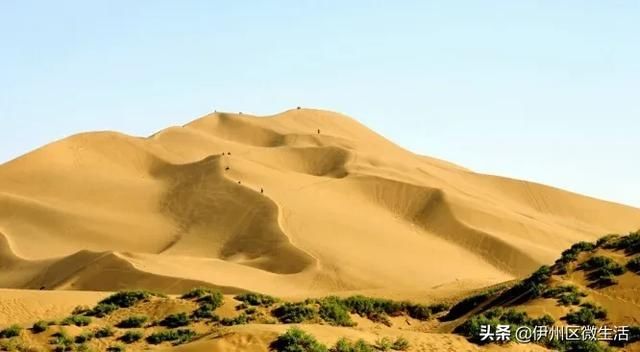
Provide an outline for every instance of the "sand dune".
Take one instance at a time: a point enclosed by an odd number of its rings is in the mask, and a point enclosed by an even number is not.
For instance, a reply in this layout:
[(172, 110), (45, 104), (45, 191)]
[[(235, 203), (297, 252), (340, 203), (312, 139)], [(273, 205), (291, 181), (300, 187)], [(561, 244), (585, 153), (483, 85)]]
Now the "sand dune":
[(433, 286), (469, 282), (468, 288), (500, 282), (527, 274), (543, 263), (552, 262), (562, 249), (579, 240), (592, 240), (605, 233), (629, 231), (640, 227), (640, 210), (528, 182), (480, 174), (446, 162), (406, 151), (344, 115), (324, 111), (299, 109), (268, 117), (214, 113), (181, 127), (171, 127), (144, 139), (111, 132), (84, 133), (53, 143), (0, 166), (0, 287), (111, 291), (123, 288), (145, 288), (174, 293), (196, 285), (209, 285), (230, 293), (249, 290), (284, 296), (310, 296), (347, 291), (422, 292)]

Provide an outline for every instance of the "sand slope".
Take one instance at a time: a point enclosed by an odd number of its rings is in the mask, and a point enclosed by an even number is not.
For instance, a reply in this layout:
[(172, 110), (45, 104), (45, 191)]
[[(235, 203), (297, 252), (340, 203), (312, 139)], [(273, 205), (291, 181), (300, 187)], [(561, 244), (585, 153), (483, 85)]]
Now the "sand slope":
[(208, 115), (182, 127), (171, 127), (144, 139), (111, 132), (84, 133), (56, 142), (0, 166), (0, 287), (39, 289), (114, 290), (125, 288), (144, 288), (173, 293), (204, 283), (229, 293), (250, 290), (283, 296), (310, 296), (345, 291), (420, 292), (434, 286), (465, 283), (477, 287), (522, 276), (557, 257), (560, 251), (578, 240), (592, 240), (608, 232), (626, 232), (640, 227), (640, 210), (586, 197), (528, 182), (478, 174), (458, 166), (405, 151), (350, 118), (333, 112), (299, 109), (268, 117), (219, 113)]

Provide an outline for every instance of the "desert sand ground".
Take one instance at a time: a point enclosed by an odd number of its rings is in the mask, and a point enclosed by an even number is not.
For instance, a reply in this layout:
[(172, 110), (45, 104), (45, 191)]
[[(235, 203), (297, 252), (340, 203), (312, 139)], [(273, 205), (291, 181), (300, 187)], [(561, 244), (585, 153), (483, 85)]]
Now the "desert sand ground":
[[(9, 290), (0, 290), (0, 322), (31, 321), (38, 316), (57, 315), (75, 306), (97, 301), (107, 291), (138, 288), (176, 294), (197, 286), (216, 287), (226, 294), (254, 291), (292, 299), (358, 293), (422, 301), (452, 300), (475, 289), (523, 277), (541, 265), (553, 262), (562, 250), (581, 240), (593, 240), (607, 233), (622, 233), (640, 228), (640, 210), (525, 181), (476, 173), (460, 166), (406, 151), (347, 116), (321, 110), (295, 109), (264, 118), (245, 114), (212, 113), (181, 127), (170, 127), (144, 139), (113, 132), (82, 133), (50, 144), (0, 166), (0, 286)], [(281, 327), (268, 326), (244, 335), (242, 339), (263, 338)], [(318, 327), (317, 336), (332, 336), (330, 327)], [(226, 343), (218, 340), (197, 342), (209, 346)], [(193, 346), (183, 346), (180, 350), (191, 351)]]

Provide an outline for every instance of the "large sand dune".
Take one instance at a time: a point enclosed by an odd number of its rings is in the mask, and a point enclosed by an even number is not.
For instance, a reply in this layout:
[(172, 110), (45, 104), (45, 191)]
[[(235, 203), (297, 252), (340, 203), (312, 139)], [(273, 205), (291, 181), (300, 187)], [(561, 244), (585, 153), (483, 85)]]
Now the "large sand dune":
[(123, 288), (144, 288), (173, 293), (198, 285), (216, 286), (228, 293), (249, 290), (290, 297), (328, 294), (344, 291), (397, 292), (420, 292), (436, 286), (465, 284), (475, 287), (500, 282), (527, 274), (543, 263), (552, 262), (562, 250), (578, 240), (591, 240), (610, 232), (626, 232), (640, 227), (640, 210), (532, 183), (475, 173), (464, 168), (403, 150), (345, 115), (303, 108), (268, 117), (214, 113), (181, 127), (171, 127), (145, 139), (111, 132), (85, 133), (56, 142), (0, 166), (0, 288), (111, 291)]

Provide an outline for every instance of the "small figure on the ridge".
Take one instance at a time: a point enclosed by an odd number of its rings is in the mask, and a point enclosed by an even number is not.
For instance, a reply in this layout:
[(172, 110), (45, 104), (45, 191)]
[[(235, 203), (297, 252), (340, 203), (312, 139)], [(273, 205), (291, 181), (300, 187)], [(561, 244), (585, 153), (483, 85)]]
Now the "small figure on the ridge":
[(317, 132), (317, 134), (320, 134), (320, 129), (318, 129)]
[(230, 170), (230, 168), (228, 165), (226, 168), (225, 166), (225, 170)]
[(238, 184), (241, 184), (241, 181), (238, 181)]
[(260, 189), (260, 193), (263, 194), (264, 192), (262, 186)]
[(297, 106), (297, 110), (300, 110), (302, 108), (299, 106)]

